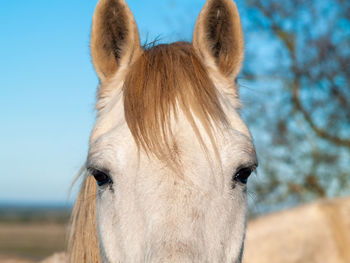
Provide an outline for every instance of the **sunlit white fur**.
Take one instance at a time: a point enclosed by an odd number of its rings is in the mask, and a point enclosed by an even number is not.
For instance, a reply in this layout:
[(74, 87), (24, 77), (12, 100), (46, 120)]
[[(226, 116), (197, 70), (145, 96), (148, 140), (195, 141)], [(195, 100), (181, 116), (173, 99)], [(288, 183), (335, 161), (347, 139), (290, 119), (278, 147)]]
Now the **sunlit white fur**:
[[(102, 261), (113, 263), (121, 262), (125, 263), (196, 262), (224, 263), (241, 262), (246, 222), (246, 186), (240, 183), (233, 183), (232, 178), (238, 168), (256, 165), (256, 156), (251, 136), (248, 129), (237, 112), (240, 107), (237, 88), (233, 86), (232, 80), (222, 76), (213, 61), (202, 58), (216, 89), (221, 104), (230, 124), (226, 127), (214, 127), (215, 144), (220, 156), (215, 155), (211, 141), (198, 120), (197, 124), (200, 130), (208, 151), (204, 150), (186, 117), (179, 110), (177, 119), (172, 121), (172, 127), (181, 158), (181, 167), (176, 171), (150, 154), (138, 149), (124, 117), (123, 86), (127, 65), (121, 65), (115, 75), (104, 84), (104, 94), (97, 102), (98, 114), (96, 124), (91, 135), (89, 156), (87, 166), (107, 169), (114, 184), (100, 187), (97, 196), (97, 209), (98, 229)], [(233, 8), (233, 3), (226, 1), (228, 6)], [(240, 64), (235, 71), (239, 70)]]
[[(222, 104), (231, 123), (231, 128), (216, 133), (217, 146), (221, 157), (221, 163), (216, 159), (213, 153), (209, 161), (189, 124), (183, 116), (177, 123), (176, 136), (183, 162), (182, 173), (177, 174), (155, 158), (149, 158), (144, 152), (138, 153), (137, 148), (125, 121), (123, 111), (122, 92), (120, 88), (108, 101), (100, 115), (91, 137), (91, 146), (89, 156), (89, 164), (109, 170), (114, 183), (111, 190), (108, 186), (99, 188), (97, 204), (98, 223), (102, 254), (105, 262), (236, 262), (240, 256), (245, 231), (246, 193), (245, 186), (239, 184), (232, 190), (232, 177), (238, 167), (255, 162), (255, 153), (249, 132), (236, 111), (237, 101), (231, 99)], [(225, 81), (216, 82), (219, 91)], [(210, 146), (209, 138), (203, 133), (206, 143)]]

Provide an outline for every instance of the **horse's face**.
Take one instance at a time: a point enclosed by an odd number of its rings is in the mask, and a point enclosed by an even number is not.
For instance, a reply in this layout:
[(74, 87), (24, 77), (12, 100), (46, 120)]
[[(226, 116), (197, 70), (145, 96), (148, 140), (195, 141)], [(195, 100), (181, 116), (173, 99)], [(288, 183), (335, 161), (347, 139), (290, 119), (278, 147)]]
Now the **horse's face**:
[(100, 0), (94, 17), (91, 46), (94, 64), (101, 81), (97, 105), (98, 118), (91, 136), (88, 163), (88, 169), (98, 182), (97, 214), (101, 256), (104, 262), (240, 262), (244, 239), (246, 206), (246, 179), (257, 165), (256, 155), (249, 131), (236, 111), (239, 106), (237, 87), (233, 83), (243, 58), (243, 41), (237, 9), (231, 0), (209, 0), (199, 17), (194, 34), (193, 45), (182, 43), (163, 45), (147, 50), (141, 50), (136, 26), (130, 11), (123, 0)]

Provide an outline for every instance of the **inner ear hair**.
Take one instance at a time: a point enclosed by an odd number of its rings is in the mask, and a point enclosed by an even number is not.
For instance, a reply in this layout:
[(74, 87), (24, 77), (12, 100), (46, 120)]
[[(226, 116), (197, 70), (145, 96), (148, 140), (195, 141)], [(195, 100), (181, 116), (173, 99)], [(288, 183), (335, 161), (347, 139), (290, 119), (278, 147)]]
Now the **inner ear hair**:
[(207, 64), (209, 61), (213, 61), (221, 73), (228, 77), (234, 79), (239, 72), (243, 59), (244, 49), (243, 36), (240, 19), (236, 5), (232, 0), (208, 0), (198, 18), (195, 29), (193, 40), (194, 47)]
[(130, 33), (128, 29), (128, 19), (126, 16), (126, 12), (125, 7), (118, 1), (108, 1), (107, 5), (103, 10), (102, 16), (102, 21), (103, 21), (101, 30), (104, 32), (104, 36), (100, 38), (101, 45), (106, 53), (113, 53), (117, 64), (121, 58), (121, 53), (125, 43), (128, 34)]
[(97, 73), (102, 81), (111, 77), (123, 63), (129, 63), (136, 51), (141, 49), (138, 31), (134, 18), (125, 0), (100, 0), (98, 4), (94, 15), (91, 38), (91, 52), (94, 65)]
[(217, 59), (217, 62), (219, 62), (221, 57), (227, 56), (232, 43), (234, 42), (232, 38), (234, 36), (229, 32), (232, 27), (232, 17), (226, 6), (220, 1), (212, 1), (208, 9), (209, 11), (205, 21), (205, 26), (207, 29), (207, 39), (209, 47), (212, 51), (212, 55)]

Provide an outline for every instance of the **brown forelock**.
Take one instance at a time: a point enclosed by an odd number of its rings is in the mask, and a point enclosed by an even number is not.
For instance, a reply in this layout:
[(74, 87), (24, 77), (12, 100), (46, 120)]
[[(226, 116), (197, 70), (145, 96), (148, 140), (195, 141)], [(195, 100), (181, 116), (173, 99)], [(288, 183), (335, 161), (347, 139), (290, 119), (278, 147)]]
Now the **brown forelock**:
[(191, 44), (184, 42), (178, 42), (171, 44), (164, 44), (156, 46), (144, 51), (142, 55), (131, 67), (124, 84), (124, 96), (125, 118), (131, 132), (138, 146), (142, 148), (148, 153), (154, 154), (159, 159), (171, 165), (178, 164), (179, 156), (176, 154), (181, 153), (171, 128), (171, 117), (176, 121), (178, 114), (177, 110), (180, 109), (184, 114), (191, 125), (202, 146), (207, 149), (204, 143), (195, 119), (199, 120), (210, 138), (217, 154), (211, 125), (226, 124), (227, 120), (221, 106), (214, 86), (205, 67), (197, 56)]
[(241, 50), (241, 39), (236, 37), (240, 34), (237, 30), (241, 31), (239, 17), (235, 17), (233, 8), (227, 6), (227, 1), (219, 0), (214, 0), (209, 3), (208, 9), (208, 13), (205, 20), (205, 28), (207, 29), (208, 45), (219, 67), (223, 74), (228, 75), (232, 74), (232, 71), (239, 62), (239, 58)]

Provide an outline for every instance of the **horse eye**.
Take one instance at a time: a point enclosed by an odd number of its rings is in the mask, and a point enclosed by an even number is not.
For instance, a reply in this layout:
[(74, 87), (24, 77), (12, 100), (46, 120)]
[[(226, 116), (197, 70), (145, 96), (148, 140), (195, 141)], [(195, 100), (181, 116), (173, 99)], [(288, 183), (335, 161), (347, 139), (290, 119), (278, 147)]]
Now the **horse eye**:
[(93, 169), (89, 169), (89, 171), (94, 177), (99, 187), (100, 186), (101, 186), (112, 183), (112, 181), (109, 175), (106, 174), (106, 173), (99, 170)]
[(243, 184), (247, 184), (249, 176), (250, 176), (253, 171), (253, 169), (249, 167), (250, 168), (243, 168), (241, 169), (234, 175), (233, 180), (237, 182), (237, 181)]

